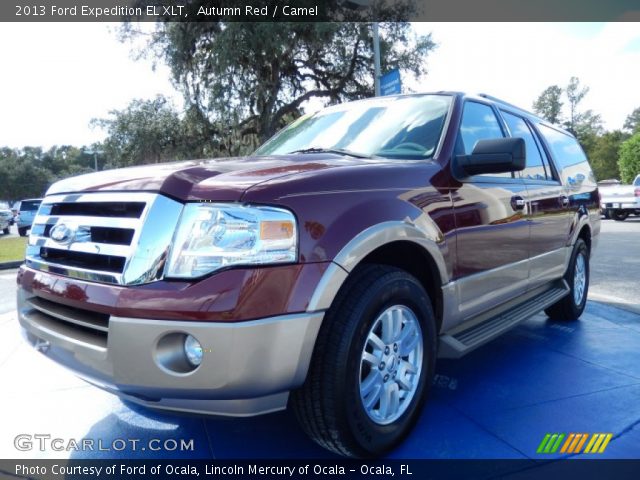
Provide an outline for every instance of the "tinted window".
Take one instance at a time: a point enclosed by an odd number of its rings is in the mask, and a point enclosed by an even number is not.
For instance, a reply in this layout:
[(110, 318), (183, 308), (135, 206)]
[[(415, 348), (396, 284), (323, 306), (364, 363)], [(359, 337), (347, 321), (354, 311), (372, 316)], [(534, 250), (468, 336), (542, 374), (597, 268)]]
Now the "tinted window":
[[(456, 153), (466, 155), (471, 154), (476, 144), (479, 140), (500, 138), (505, 137), (492, 108), (484, 104), (473, 102), (466, 102), (464, 107), (462, 120), (456, 144)], [(478, 176), (499, 177), (513, 178), (513, 174), (509, 172), (500, 173), (484, 174)]]
[(523, 118), (503, 111), (503, 117), (510, 131), (512, 137), (518, 137), (524, 139), (526, 147), (526, 168), (521, 173), (522, 178), (537, 180), (545, 180), (548, 178), (546, 169), (537, 144), (529, 127)]
[(34, 211), (38, 209), (40, 205), (41, 201), (22, 201), (20, 205), (20, 210), (23, 211)]
[(497, 119), (491, 107), (486, 105), (474, 102), (466, 102), (464, 108), (463, 115), (458, 138), (458, 147), (459, 153), (467, 155), (472, 153), (474, 147), (479, 140), (500, 138), (504, 136)]
[(578, 142), (574, 137), (544, 125), (540, 123), (539, 128), (542, 135), (548, 143), (552, 154), (557, 164), (563, 169), (588, 161)]

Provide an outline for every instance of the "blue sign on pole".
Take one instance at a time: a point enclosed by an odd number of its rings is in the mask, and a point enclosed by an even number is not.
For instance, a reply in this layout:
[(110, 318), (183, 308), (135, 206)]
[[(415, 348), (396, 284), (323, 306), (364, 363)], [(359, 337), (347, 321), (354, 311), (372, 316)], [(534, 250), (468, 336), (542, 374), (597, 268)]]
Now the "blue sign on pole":
[(382, 96), (400, 94), (402, 89), (401, 82), (400, 73), (398, 69), (395, 69), (388, 72), (380, 77), (380, 92)]

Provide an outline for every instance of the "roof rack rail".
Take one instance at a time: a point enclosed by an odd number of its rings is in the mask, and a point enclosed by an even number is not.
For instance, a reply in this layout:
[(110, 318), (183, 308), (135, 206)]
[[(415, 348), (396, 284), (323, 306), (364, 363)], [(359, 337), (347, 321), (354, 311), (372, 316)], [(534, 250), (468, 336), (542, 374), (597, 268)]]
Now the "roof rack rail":
[(483, 93), (480, 93), (479, 96), (486, 99), (504, 104), (505, 105), (526, 113), (531, 114), (531, 113), (526, 110), (511, 103), (505, 101), (501, 99), (494, 96)]

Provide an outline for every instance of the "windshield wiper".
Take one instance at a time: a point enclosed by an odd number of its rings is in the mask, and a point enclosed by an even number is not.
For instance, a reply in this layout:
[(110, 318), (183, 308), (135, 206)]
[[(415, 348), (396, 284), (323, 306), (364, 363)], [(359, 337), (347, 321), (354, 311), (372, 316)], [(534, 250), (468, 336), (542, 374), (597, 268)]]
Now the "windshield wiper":
[(336, 148), (311, 147), (309, 148), (301, 149), (288, 152), (288, 154), (292, 154), (299, 153), (303, 154), (314, 153), (334, 153), (338, 154), (345, 155), (357, 158), (366, 158), (370, 159), (375, 158), (371, 155), (355, 152), (349, 150)]

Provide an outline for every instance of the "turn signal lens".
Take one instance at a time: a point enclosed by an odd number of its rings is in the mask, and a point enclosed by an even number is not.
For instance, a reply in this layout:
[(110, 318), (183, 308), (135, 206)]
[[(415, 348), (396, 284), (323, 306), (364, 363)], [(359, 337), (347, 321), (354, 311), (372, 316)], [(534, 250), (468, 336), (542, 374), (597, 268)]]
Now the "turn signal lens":
[(292, 221), (262, 221), (260, 228), (260, 238), (263, 240), (283, 240), (292, 238), (294, 233), (294, 226)]

